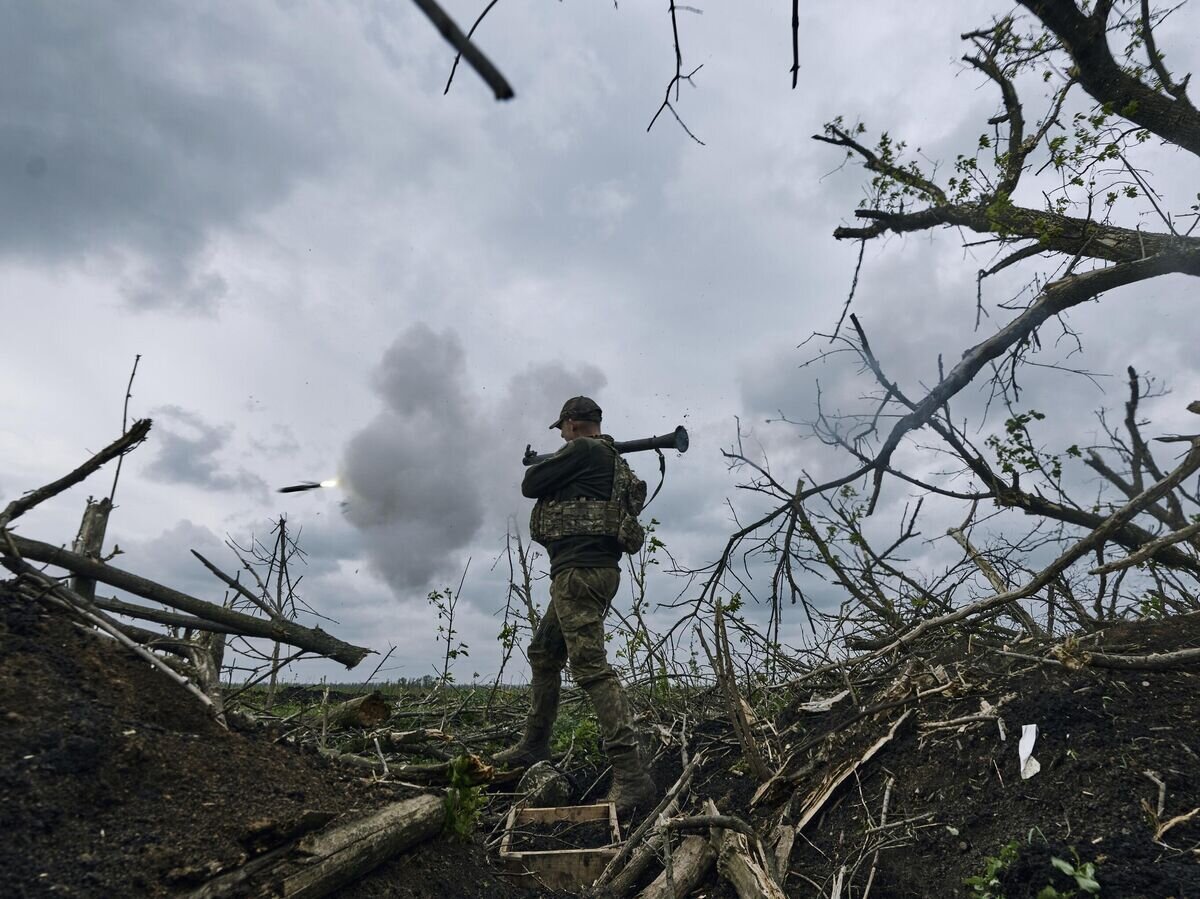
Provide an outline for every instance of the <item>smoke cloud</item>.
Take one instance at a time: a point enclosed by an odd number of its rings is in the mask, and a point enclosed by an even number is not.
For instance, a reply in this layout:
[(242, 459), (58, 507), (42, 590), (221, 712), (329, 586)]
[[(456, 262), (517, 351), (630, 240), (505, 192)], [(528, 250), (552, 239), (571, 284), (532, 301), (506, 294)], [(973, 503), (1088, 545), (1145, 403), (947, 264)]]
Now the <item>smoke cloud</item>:
[(425, 586), (434, 576), (445, 572), (456, 553), (474, 537), (484, 518), (477, 483), (478, 416), (472, 413), (465, 389), (465, 354), (459, 338), (452, 331), (436, 332), (421, 323), (405, 331), (387, 350), (373, 377), (373, 385), (385, 408), (347, 444), (340, 479), (347, 493), (346, 518), (363, 534), (370, 563), (397, 592)]
[(502, 539), (508, 517), (528, 508), (517, 487), (522, 474), (520, 455), (531, 437), (542, 451), (557, 447), (557, 438), (545, 429), (567, 397), (583, 393), (595, 396), (606, 381), (602, 370), (588, 364), (569, 368), (558, 362), (534, 364), (515, 374), (501, 392), (475, 391), (469, 385), (464, 347), (454, 330), (437, 331), (418, 323), (402, 333), (385, 352), (371, 380), (384, 406), (377, 416), (348, 441), (339, 475), (346, 494), (345, 517), (362, 534), (369, 563), (399, 595), (431, 588), (437, 578), (456, 575), (474, 538)]

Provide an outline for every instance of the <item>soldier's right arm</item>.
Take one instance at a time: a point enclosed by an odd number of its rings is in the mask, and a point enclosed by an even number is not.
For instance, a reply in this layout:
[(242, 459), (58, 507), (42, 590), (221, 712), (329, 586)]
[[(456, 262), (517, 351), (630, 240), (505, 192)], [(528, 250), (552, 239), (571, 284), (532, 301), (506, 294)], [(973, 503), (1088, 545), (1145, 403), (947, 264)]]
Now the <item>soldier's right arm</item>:
[(584, 446), (578, 441), (571, 441), (545, 461), (529, 467), (526, 471), (522, 483), (522, 496), (536, 499), (553, 494), (579, 474), (587, 466), (587, 454), (583, 452)]

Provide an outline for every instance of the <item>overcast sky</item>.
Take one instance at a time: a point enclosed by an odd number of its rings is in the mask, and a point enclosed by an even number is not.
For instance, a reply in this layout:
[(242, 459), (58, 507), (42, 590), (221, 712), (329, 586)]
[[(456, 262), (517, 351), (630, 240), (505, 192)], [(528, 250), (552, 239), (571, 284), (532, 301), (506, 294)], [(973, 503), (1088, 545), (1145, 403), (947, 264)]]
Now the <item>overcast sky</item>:
[[(997, 102), (994, 88), (960, 63), (962, 34), (1010, 8), (1002, 2), (927, 2), (925, 17), (896, 2), (802, 2), (799, 89), (790, 90), (791, 45), (786, 4), (703, 4), (703, 15), (679, 13), (685, 69), (704, 65), (677, 105), (701, 147), (666, 116), (645, 133), (675, 66), (666, 3), (499, 3), (476, 38), (514, 87), (517, 99), (500, 104), (465, 66), (443, 97), (452, 51), (407, 0), (173, 3), (97, 2), (0, 4), (0, 291), (6, 338), (0, 360), (0, 499), (57, 478), (119, 434), (125, 384), (135, 355), (142, 354), (130, 413), (156, 419), (149, 441), (126, 460), (109, 535), (126, 553), (115, 563), (213, 600), (222, 594), (187, 550), (230, 561), (223, 539), (268, 534), (273, 516), (286, 512), (308, 555), (303, 598), (339, 623), (327, 629), (382, 651), (395, 644), (392, 676), (427, 674), (437, 654), (429, 590), (456, 583), (469, 557), (461, 631), (472, 652), (457, 677), (494, 672), (506, 566), (492, 570), (511, 516), (525, 526), (530, 504), (519, 495), (522, 450), (557, 446), (549, 425), (565, 397), (586, 392), (604, 407), (606, 429), (620, 440), (689, 427), (692, 451), (670, 460), (667, 484), (655, 508), (664, 541), (686, 565), (715, 559), (733, 525), (726, 498), (743, 503), (718, 451), (734, 442), (738, 418), (785, 476), (831, 473), (833, 463), (767, 417), (812, 415), (818, 376), (827, 399), (850, 404), (865, 388), (852, 366), (799, 369), (812, 350), (796, 348), (812, 332), (832, 329), (849, 285), (858, 247), (831, 239), (863, 197), (863, 172), (809, 137), (838, 113), (907, 140), (931, 161), (971, 152)], [(1092, 408), (1123, 402), (1123, 368), (1130, 363), (1166, 378), (1176, 393), (1152, 408), (1158, 433), (1185, 426), (1181, 407), (1200, 394), (1193, 284), (1165, 279), (1072, 313), (1086, 346), (1070, 363), (1117, 379), (1031, 376), (1029, 406), (1056, 408), (1064, 446), (1095, 433)], [(914, 390), (974, 342), (975, 272), (988, 261), (946, 231), (868, 245), (855, 307), (890, 373)], [(103, 474), (25, 517), (21, 532), (57, 543), (71, 540), (86, 496), (108, 491)], [(1158, 40), (1177, 74), (1200, 68), (1200, 14), (1191, 6), (1174, 15)], [(1187, 199), (1199, 181), (1195, 160), (1148, 147), (1156, 177)], [(1029, 266), (989, 290), (990, 328), (1009, 314), (994, 307), (1037, 269)], [(337, 475), (342, 488), (280, 496), (275, 487)], [(483, 3), (444, 4), (465, 28)], [(300, 676), (349, 677), (334, 663), (316, 663)], [(653, 589), (670, 600), (681, 586), (662, 576)], [(647, 478), (655, 461), (631, 459)]]

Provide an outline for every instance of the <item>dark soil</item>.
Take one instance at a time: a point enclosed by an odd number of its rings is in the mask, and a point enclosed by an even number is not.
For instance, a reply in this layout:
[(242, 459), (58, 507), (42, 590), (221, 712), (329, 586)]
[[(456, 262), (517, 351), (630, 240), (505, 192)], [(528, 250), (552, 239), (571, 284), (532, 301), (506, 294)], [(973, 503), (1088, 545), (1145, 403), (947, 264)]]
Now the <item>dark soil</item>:
[(434, 897), (452, 899), (523, 899), (534, 896), (550, 896), (556, 894), (530, 891), (499, 877), (489, 863), (481, 845), (444, 839), (423, 844), (386, 862), (364, 879), (339, 891), (336, 899), (430, 899)]
[[(770, 767), (796, 776), (753, 806), (757, 781), (747, 773), (736, 741), (722, 718), (691, 718), (689, 749), (704, 747), (707, 761), (694, 777), (689, 813), (705, 798), (752, 824), (765, 838), (777, 823), (792, 824), (822, 776), (861, 756), (905, 711), (912, 712), (891, 741), (842, 785), (797, 837), (784, 886), (789, 897), (828, 897), (840, 873), (845, 899), (861, 897), (874, 866), (871, 897), (979, 896), (964, 883), (1001, 856), (993, 896), (1031, 897), (1047, 886), (1084, 896), (1064, 865), (1091, 872), (1105, 897), (1200, 897), (1200, 814), (1155, 836), (1156, 829), (1200, 806), (1200, 672), (1051, 667), (953, 640), (920, 647), (856, 685), (856, 696), (825, 714), (802, 713), (797, 704), (842, 690), (842, 679), (806, 684), (799, 697), (750, 696), (756, 706), (784, 708), (758, 731), (773, 749)], [(283, 742), (271, 731), (229, 732), (214, 724), (192, 696), (110, 641), (7, 591), (0, 587), (0, 896), (170, 896), (186, 894), (216, 872), (280, 844), (307, 812), (310, 823), (353, 814), (410, 794), (406, 787), (378, 785)], [(498, 835), (507, 800), (496, 796), (477, 835), (466, 843), (437, 838), (403, 854), (338, 894), (346, 899), (398, 896), (503, 899), (540, 895), (499, 877), (482, 847)], [(1200, 614), (1163, 623), (1121, 624), (1082, 644), (1080, 649), (1140, 654), (1200, 646)], [(1023, 781), (1018, 770), (1017, 744), (1023, 724), (1037, 724), (1039, 773)], [(678, 745), (658, 748), (650, 770), (661, 791), (678, 779), (683, 763)], [(609, 786), (597, 769), (571, 771), (581, 803), (595, 801)], [(1007, 740), (994, 719), (931, 731), (928, 724), (980, 713), (982, 699), (999, 711)], [(939, 664), (954, 687), (916, 701), (911, 691), (936, 685), (929, 672)], [(714, 874), (701, 893), (708, 899), (733, 899), (732, 887)], [(886, 828), (879, 816), (888, 780), (892, 781)], [(603, 845), (574, 834), (557, 836), (576, 846)], [(641, 822), (621, 820), (626, 837)], [(1160, 813), (1158, 780), (1165, 785)]]
[(560, 821), (554, 822), (527, 822), (514, 829), (510, 850), (516, 852), (555, 851), (574, 849), (594, 849), (609, 846), (612, 842), (611, 828), (607, 819), (581, 822)]
[[(960, 687), (912, 706), (917, 710), (892, 742), (834, 796), (823, 813), (809, 825), (791, 857), (791, 868), (821, 884), (825, 892), (841, 866), (860, 895), (877, 846), (882, 846), (871, 894), (892, 897), (971, 895), (963, 880), (982, 873), (1007, 844), (1015, 842), (1016, 860), (1001, 872), (999, 896), (1032, 897), (1047, 885), (1079, 891), (1074, 879), (1059, 872), (1050, 860), (1057, 857), (1074, 866), (1092, 862), (1103, 895), (1125, 897), (1200, 897), (1200, 816), (1176, 826), (1155, 842), (1158, 788), (1145, 771), (1166, 783), (1162, 822), (1200, 806), (1200, 675), (1195, 671), (1123, 671), (1090, 667), (1075, 671), (978, 651), (969, 656), (949, 647), (940, 660)], [(1127, 624), (1108, 630), (1091, 649), (1135, 655), (1200, 646), (1200, 614), (1167, 622)], [(888, 711), (836, 733), (854, 712), (854, 708), (813, 717), (808, 738), (828, 734), (831, 760), (848, 760), (882, 733), (902, 710)], [(920, 724), (979, 713), (981, 698), (998, 707), (1008, 738), (1002, 741), (996, 720), (959, 728), (925, 731)], [(1020, 777), (1017, 744), (1024, 724), (1038, 724), (1039, 733), (1033, 754), (1042, 770), (1025, 781)], [(876, 832), (887, 779), (894, 778), (888, 821), (907, 823)], [(822, 896), (815, 885), (796, 875), (788, 884), (796, 896)]]
[[(319, 757), (273, 741), (271, 732), (239, 733), (221, 729), (190, 694), (111, 641), (13, 593), (0, 583), (0, 835), (0, 896), (166, 896), (187, 893), (218, 871), (274, 846), (304, 812), (323, 812), (319, 820), (366, 810), (412, 793), (403, 788), (371, 784)], [(498, 879), (479, 845), (434, 840), (401, 857), (342, 895), (523, 898), (531, 893)]]

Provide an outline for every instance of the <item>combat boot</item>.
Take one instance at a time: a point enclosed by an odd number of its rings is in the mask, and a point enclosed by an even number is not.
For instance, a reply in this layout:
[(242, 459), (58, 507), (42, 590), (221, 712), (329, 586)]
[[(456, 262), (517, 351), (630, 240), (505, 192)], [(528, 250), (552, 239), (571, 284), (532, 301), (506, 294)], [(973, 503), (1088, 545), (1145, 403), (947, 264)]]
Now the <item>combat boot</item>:
[(493, 755), (492, 759), (495, 764), (505, 767), (516, 766), (527, 767), (541, 761), (548, 761), (551, 757), (550, 741), (559, 703), (560, 677), (538, 678), (536, 671), (531, 689), (531, 707), (526, 719), (523, 737), (518, 744)]
[(627, 818), (637, 811), (647, 812), (652, 810), (658, 798), (658, 791), (653, 781), (645, 769), (638, 748), (610, 753), (613, 775), (612, 785), (604, 801), (615, 803), (618, 818)]
[(653, 807), (656, 797), (656, 789), (643, 764), (638, 732), (632, 727), (630, 710), (624, 691), (616, 677), (611, 675), (589, 683), (585, 687), (594, 708), (604, 740), (605, 749), (613, 769), (612, 787), (605, 800), (616, 803), (618, 817), (626, 817), (638, 809), (648, 811)]

